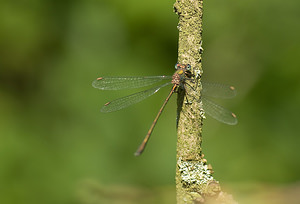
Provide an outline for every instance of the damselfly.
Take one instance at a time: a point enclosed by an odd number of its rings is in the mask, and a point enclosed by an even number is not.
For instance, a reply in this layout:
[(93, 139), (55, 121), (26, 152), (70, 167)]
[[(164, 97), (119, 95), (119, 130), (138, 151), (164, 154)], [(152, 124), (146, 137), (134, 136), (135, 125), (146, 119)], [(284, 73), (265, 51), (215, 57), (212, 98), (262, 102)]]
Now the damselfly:
[[(155, 87), (139, 92), (108, 102), (101, 108), (101, 112), (113, 112), (122, 109), (139, 102), (149, 97), (154, 94), (162, 88), (169, 85), (173, 85), (169, 94), (165, 100), (154, 120), (147, 134), (139, 147), (135, 153), (136, 156), (140, 155), (143, 151), (158, 120), (165, 106), (174, 92), (179, 88), (183, 89), (186, 84), (187, 80), (193, 80), (191, 79), (194, 75), (191, 72), (191, 65), (177, 64), (175, 66), (176, 70), (173, 76), (162, 76), (122, 77), (99, 77), (92, 83), (93, 87), (103, 90), (115, 90), (139, 88), (155, 84), (161, 82), (165, 82)], [(234, 87), (220, 84), (202, 82), (202, 99), (204, 111), (209, 115), (217, 120), (226, 124), (233, 125), (237, 124), (237, 119), (234, 113), (216, 104), (204, 96), (208, 96), (218, 98), (230, 98), (235, 96), (236, 94)]]

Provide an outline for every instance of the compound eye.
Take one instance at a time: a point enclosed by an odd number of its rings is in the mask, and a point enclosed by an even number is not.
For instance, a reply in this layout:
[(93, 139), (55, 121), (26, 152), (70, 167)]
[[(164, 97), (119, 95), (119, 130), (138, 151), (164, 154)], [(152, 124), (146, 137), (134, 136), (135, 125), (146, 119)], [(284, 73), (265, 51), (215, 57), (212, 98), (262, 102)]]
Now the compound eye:
[(191, 65), (189, 64), (188, 63), (186, 69), (189, 70), (191, 70)]
[(178, 69), (178, 65), (180, 64), (176, 63), (175, 66), (176, 71)]

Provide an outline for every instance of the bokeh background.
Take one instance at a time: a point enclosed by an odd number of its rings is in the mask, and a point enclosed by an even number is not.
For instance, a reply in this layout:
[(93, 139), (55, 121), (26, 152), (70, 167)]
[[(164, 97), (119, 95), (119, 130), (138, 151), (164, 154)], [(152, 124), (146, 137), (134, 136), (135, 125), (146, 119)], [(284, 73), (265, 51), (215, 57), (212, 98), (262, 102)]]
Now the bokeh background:
[[(172, 10), (174, 0), (155, 0), (149, 1), (127, 0), (88, 0), (62, 1), (44, 0), (16, 1), (0, 0), (0, 204), (30, 204), (76, 203), (81, 204), (110, 203), (175, 203), (176, 123), (176, 97), (172, 98), (161, 117), (144, 154), (139, 159), (132, 155), (148, 130), (169, 89), (165, 89), (143, 102), (118, 112), (104, 114), (99, 111), (104, 102), (134, 92), (130, 91), (101, 91), (93, 88), (90, 83), (99, 76), (111, 76), (172, 75), (177, 58), (178, 19)], [(238, 92), (236, 99), (217, 101), (237, 114), (239, 121), (237, 126), (227, 126), (207, 117), (204, 125), (203, 144), (205, 157), (214, 168), (215, 178), (221, 182), (224, 190), (231, 194), (241, 203), (299, 203), (300, 185), (300, 133), (300, 70), (300, 0), (291, 0), (283, 2), (279, 0), (225, 1), (205, 1), (203, 43), (204, 52), (203, 56), (204, 78), (210, 81), (234, 85)]]

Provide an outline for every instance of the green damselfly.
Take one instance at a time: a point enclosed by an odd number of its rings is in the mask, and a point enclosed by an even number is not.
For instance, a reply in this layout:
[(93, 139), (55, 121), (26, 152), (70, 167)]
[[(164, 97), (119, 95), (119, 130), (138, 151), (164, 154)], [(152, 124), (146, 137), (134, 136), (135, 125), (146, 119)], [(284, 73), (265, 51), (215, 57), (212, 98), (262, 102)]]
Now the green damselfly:
[[(142, 153), (161, 114), (165, 106), (174, 92), (179, 88), (183, 89), (187, 81), (191, 81), (194, 76), (191, 72), (191, 66), (188, 64), (176, 64), (175, 66), (176, 70), (173, 76), (145, 76), (137, 77), (133, 76), (115, 77), (99, 77), (92, 83), (93, 87), (103, 90), (115, 90), (139, 88), (149, 86), (161, 82), (165, 82), (155, 87), (142, 91), (108, 102), (101, 108), (101, 112), (111, 112), (116, 111), (137, 103), (151, 96), (164, 87), (172, 84), (171, 90), (160, 109), (153, 122), (146, 136), (135, 153), (136, 157)], [(210, 100), (205, 96), (217, 98), (230, 98), (235, 96), (236, 94), (234, 87), (222, 84), (202, 82), (202, 93), (201, 99), (203, 103), (204, 111), (213, 118), (223, 123), (231, 125), (235, 125), (237, 121), (235, 114)]]

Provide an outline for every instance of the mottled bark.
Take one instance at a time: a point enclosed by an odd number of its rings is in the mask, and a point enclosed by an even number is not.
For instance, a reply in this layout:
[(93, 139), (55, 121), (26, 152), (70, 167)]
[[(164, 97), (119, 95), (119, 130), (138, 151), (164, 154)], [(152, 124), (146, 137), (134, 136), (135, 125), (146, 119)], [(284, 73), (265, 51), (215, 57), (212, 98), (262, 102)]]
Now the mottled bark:
[(183, 64), (190, 64), (192, 68), (191, 72), (195, 75), (190, 82), (185, 86), (185, 90), (179, 89), (178, 97), (177, 132), (178, 137), (177, 144), (177, 157), (176, 178), (177, 204), (190, 203), (235, 203), (231, 196), (221, 191), (220, 183), (213, 178), (211, 166), (207, 164), (207, 161), (203, 158), (201, 145), (202, 139), (202, 123), (204, 116), (204, 112), (202, 106), (200, 93), (202, 88), (201, 83), (202, 66), (201, 62), (202, 58), (202, 27), (203, 5), (203, 0), (177, 0), (174, 6), (174, 11), (179, 17), (178, 28), (179, 32), (178, 63)]

